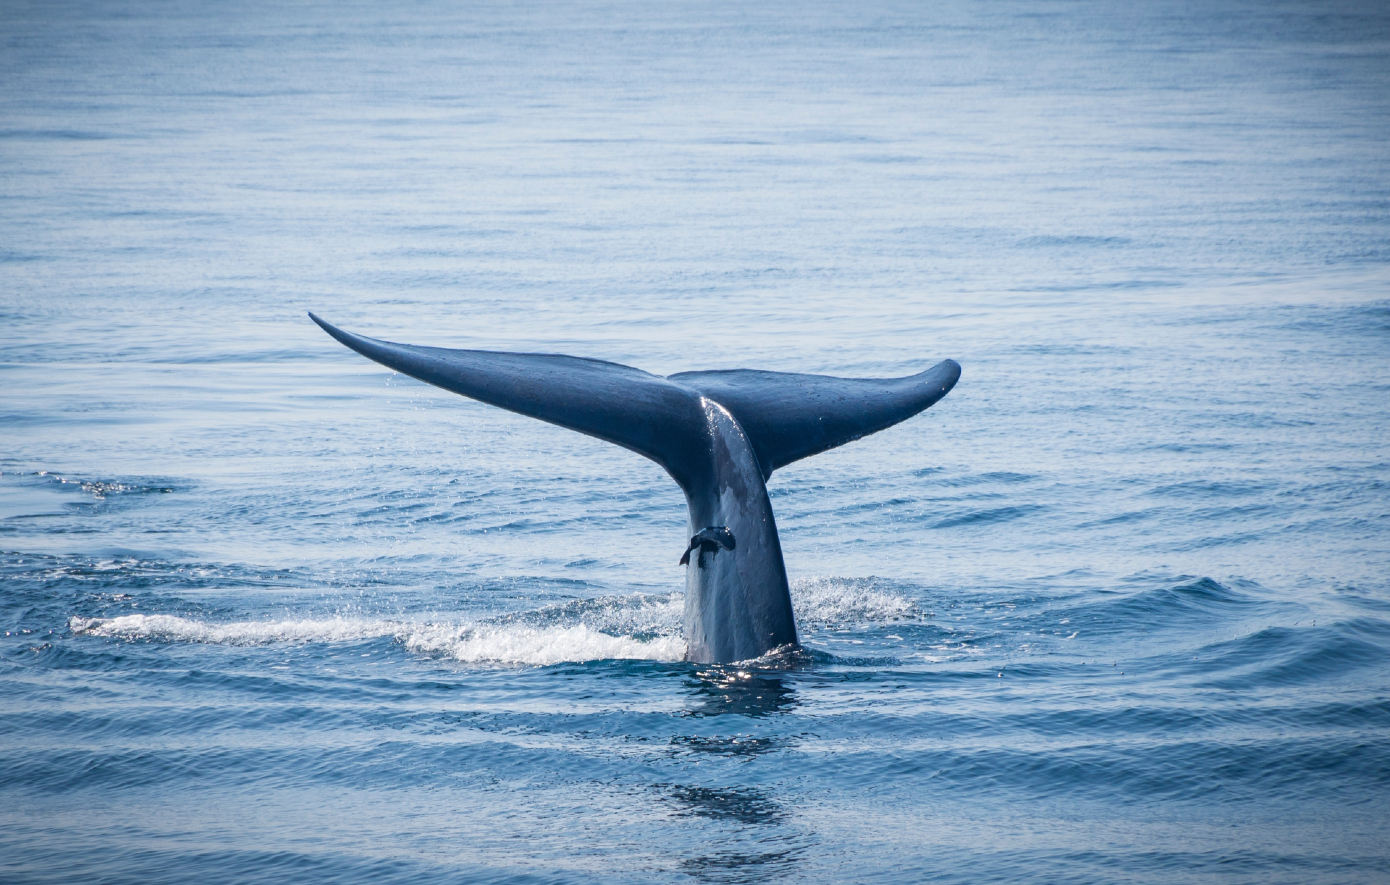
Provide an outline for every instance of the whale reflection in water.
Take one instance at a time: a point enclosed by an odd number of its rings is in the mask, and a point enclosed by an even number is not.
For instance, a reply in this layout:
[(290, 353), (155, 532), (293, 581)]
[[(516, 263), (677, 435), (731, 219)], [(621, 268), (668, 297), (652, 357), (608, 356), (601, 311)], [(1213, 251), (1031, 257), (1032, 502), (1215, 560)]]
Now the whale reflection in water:
[[(689, 715), (699, 717), (734, 715), (756, 718), (790, 712), (800, 703), (789, 678), (781, 672), (749, 669), (718, 668), (700, 671), (691, 683), (692, 692)], [(755, 744), (731, 744), (728, 752), (745, 753), (756, 753)]]

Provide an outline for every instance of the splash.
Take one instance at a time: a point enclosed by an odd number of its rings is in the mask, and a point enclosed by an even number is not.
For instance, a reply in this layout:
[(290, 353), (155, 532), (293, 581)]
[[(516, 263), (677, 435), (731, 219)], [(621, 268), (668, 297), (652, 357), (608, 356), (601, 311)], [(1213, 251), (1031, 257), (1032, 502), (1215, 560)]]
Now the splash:
[(667, 634), (680, 633), (683, 628), (684, 597), (681, 593), (656, 595), (638, 594), (572, 600), (490, 620), (489, 623), (505, 623), (542, 627), (584, 625), (602, 632), (619, 635)]
[(537, 628), (520, 625), (466, 628), (435, 628), (419, 630), (404, 637), (403, 644), (413, 652), (451, 658), (466, 663), (491, 663), (542, 666), (570, 662), (630, 659), (676, 662), (684, 658), (686, 650), (685, 640), (678, 636), (659, 636), (648, 639), (609, 634), (582, 624), (571, 626)]
[(885, 623), (921, 618), (926, 615), (912, 599), (892, 591), (886, 583), (874, 578), (813, 577), (794, 581), (791, 588), (793, 606), (798, 625), (810, 628), (838, 627), (869, 623)]

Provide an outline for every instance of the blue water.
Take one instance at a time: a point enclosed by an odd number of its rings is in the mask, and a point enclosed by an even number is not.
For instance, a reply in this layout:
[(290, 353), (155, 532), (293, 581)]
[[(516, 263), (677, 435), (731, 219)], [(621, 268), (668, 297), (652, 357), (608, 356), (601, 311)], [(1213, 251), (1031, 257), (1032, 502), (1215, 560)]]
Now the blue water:
[[(1390, 882), (1390, 12), (1383, 4), (998, 2), (985, 4), (12, 3), (0, 5), (0, 881), (9, 882)], [(635, 454), (423, 386), (347, 352), (307, 321), (309, 308), (351, 330), (417, 344), (576, 353), (666, 372), (741, 367), (851, 375), (907, 375), (951, 356), (965, 373), (950, 396), (911, 422), (779, 471), (771, 482), (805, 653), (738, 668), (681, 663), (683, 496), (658, 468)]]

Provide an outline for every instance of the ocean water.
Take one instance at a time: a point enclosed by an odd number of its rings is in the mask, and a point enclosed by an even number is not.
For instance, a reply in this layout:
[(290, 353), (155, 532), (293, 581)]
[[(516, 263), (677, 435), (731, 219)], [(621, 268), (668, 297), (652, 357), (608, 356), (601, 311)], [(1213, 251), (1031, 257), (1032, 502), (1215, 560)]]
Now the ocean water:
[[(1390, 11), (1382, 4), (1288, 2), (701, 3), (11, 3), (0, 7), (0, 879), (7, 883), (321, 882), (1390, 882)], [(684, 498), (658, 467), (624, 450), (426, 387), (349, 353), (308, 322), (309, 309), (353, 331), (416, 344), (574, 353), (662, 372), (741, 367), (865, 376), (910, 374), (951, 356), (964, 366), (960, 385), (930, 411), (885, 432), (780, 470), (771, 482), (804, 650), (737, 666), (686, 665), (680, 628)]]

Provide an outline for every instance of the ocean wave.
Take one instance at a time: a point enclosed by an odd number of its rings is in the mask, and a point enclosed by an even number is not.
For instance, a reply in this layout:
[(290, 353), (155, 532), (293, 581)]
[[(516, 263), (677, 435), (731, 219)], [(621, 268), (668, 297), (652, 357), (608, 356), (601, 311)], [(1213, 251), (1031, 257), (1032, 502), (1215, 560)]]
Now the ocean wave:
[(1245, 689), (1304, 684), (1332, 685), (1364, 679), (1367, 672), (1375, 673), (1390, 663), (1390, 627), (1382, 620), (1359, 618), (1313, 626), (1270, 626), (1202, 649), (1197, 657), (1212, 674), (1210, 684), (1224, 688)]
[(1146, 631), (1176, 627), (1186, 629), (1197, 623), (1237, 623), (1251, 617), (1269, 614), (1275, 607), (1270, 600), (1253, 588), (1238, 589), (1221, 583), (1209, 577), (1179, 576), (1132, 592), (1108, 591), (1099, 599), (1092, 597), (1058, 610), (1090, 630), (1124, 634), (1139, 629)]

